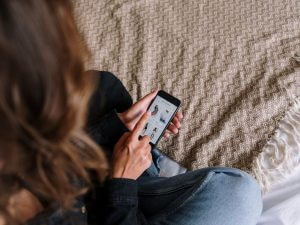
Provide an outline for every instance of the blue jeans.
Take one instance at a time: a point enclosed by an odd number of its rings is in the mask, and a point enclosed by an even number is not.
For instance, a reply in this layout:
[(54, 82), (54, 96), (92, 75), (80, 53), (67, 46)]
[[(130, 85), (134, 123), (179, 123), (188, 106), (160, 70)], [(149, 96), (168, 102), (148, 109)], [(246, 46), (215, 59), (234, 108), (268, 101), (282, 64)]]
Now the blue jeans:
[[(139, 187), (139, 208), (146, 217), (149, 224), (154, 225), (255, 225), (257, 222), (262, 210), (262, 203), (261, 192), (255, 180), (248, 174), (238, 169), (217, 167), (200, 169), (171, 177), (159, 177), (159, 168), (156, 163), (158, 162), (158, 157), (154, 154), (152, 166), (138, 179)], [(61, 224), (71, 225), (76, 224), (87, 224), (86, 218), (86, 213), (81, 209), (84, 209), (84, 204), (79, 198), (75, 206), (75, 211), (63, 211), (57, 210), (46, 219), (50, 225)], [(30, 225), (41, 224), (32, 222)], [(65, 220), (66, 216), (70, 220)]]
[(249, 175), (241, 170), (230, 168), (223, 168), (219, 167), (200, 169), (168, 178), (164, 177), (159, 177), (159, 168), (157, 165), (157, 155), (153, 153), (153, 162), (150, 168), (138, 179), (139, 185), (139, 206), (151, 225), (248, 225), (255, 225), (257, 222), (262, 210), (262, 203), (261, 192), (256, 181)]

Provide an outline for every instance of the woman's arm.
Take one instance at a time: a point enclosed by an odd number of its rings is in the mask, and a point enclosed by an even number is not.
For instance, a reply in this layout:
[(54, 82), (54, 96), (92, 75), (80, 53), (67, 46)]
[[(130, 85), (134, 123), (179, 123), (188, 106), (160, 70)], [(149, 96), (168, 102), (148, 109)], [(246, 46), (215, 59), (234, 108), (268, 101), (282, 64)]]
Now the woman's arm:
[(150, 141), (150, 137), (146, 136), (139, 139), (139, 136), (150, 116), (150, 112), (148, 112), (143, 114), (143, 115), (136, 125), (132, 132), (128, 132), (123, 135), (115, 146), (113, 155), (111, 180), (108, 181), (107, 199), (105, 203), (105, 208), (104, 212), (105, 214), (104, 225), (130, 225), (147, 224), (144, 217), (138, 208), (138, 194), (137, 196), (138, 187), (136, 179), (151, 165), (152, 159)]
[(148, 224), (145, 218), (138, 208), (138, 185), (136, 179), (151, 165), (152, 159), (150, 142), (150, 138), (146, 136), (139, 138), (141, 132), (150, 116), (150, 112), (144, 114), (138, 122), (132, 132), (126, 132), (115, 145), (113, 153), (111, 178), (101, 188), (101, 185), (89, 193), (86, 200), (88, 211), (89, 224), (118, 225), (135, 225)]

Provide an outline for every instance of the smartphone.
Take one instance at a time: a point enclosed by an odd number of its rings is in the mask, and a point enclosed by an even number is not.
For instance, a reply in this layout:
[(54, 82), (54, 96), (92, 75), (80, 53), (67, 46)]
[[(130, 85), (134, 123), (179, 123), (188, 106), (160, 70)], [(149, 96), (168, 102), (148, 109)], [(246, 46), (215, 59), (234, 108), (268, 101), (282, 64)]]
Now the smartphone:
[(160, 90), (156, 96), (152, 101), (148, 109), (151, 113), (151, 115), (143, 130), (141, 134), (141, 136), (145, 136), (146, 135), (150, 137), (150, 143), (153, 147), (156, 146), (159, 141), (175, 115), (181, 103), (178, 99), (171, 95), (161, 90)]

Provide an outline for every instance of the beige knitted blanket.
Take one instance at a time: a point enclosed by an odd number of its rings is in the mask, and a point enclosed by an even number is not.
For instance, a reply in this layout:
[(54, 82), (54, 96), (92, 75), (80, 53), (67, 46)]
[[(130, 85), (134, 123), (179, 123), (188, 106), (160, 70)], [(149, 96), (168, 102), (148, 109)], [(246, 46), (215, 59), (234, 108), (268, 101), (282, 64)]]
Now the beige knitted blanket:
[(90, 68), (111, 71), (123, 81), (135, 100), (158, 87), (181, 99), (182, 103), (182, 111), (185, 117), (180, 133), (177, 137), (161, 145), (163, 151), (182, 165), (192, 169), (220, 165), (240, 168), (250, 172), (254, 172), (254, 163), (267, 141), (278, 125), (279, 120), (284, 114), (293, 100), (293, 97), (299, 95), (300, 75), (295, 71), (296, 65), (291, 58), (300, 46), (300, 0), (124, 0), (74, 0), (75, 12), (80, 29), (83, 33), (94, 58), (89, 64)]

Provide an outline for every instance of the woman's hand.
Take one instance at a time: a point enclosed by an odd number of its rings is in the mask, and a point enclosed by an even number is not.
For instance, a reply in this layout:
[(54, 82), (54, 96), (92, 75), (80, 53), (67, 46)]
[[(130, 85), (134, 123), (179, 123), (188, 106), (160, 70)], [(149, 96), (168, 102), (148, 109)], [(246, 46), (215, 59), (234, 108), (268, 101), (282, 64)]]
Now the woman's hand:
[(136, 180), (146, 169), (150, 167), (152, 160), (150, 141), (150, 139), (147, 135), (139, 139), (139, 137), (144, 127), (150, 116), (150, 112), (146, 112), (148, 113), (144, 113), (132, 131), (133, 132), (126, 132), (120, 139), (117, 143), (114, 148), (113, 157), (112, 178), (125, 178), (132, 179)]
[[(158, 90), (156, 90), (147, 95), (133, 105), (126, 111), (122, 113), (117, 114), (121, 120), (130, 131), (132, 131), (136, 124), (137, 123), (148, 108), (151, 102), (155, 97), (157, 94)], [(181, 125), (180, 121), (182, 120), (183, 116), (181, 112), (177, 112), (174, 117), (167, 129), (167, 132), (164, 133), (164, 137), (167, 138), (170, 136), (170, 133), (175, 134), (177, 134)]]

